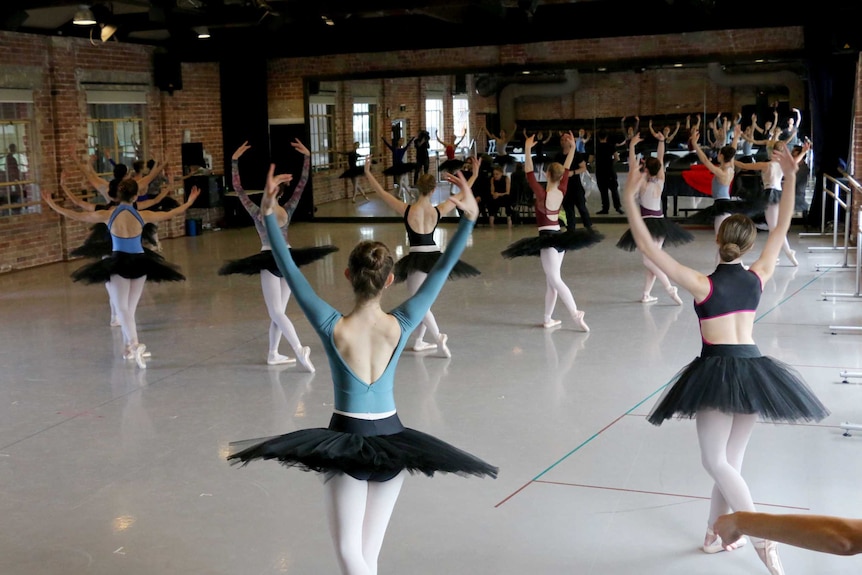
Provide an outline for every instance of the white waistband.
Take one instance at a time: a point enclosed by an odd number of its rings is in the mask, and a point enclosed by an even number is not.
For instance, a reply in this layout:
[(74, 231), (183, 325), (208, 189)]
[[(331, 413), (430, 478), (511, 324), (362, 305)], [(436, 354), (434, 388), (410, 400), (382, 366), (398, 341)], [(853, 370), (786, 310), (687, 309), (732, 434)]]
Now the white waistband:
[(422, 245), (418, 246), (410, 246), (409, 251), (412, 252), (439, 252), (440, 250), (439, 246), (435, 245)]
[(358, 419), (369, 420), (377, 420), (386, 418), (396, 414), (396, 411), (394, 410), (388, 412), (380, 413), (354, 413), (341, 411), (336, 409), (332, 411), (337, 414)]
[(557, 225), (544, 226), (537, 227), (538, 231), (558, 231), (561, 229), (558, 223)]

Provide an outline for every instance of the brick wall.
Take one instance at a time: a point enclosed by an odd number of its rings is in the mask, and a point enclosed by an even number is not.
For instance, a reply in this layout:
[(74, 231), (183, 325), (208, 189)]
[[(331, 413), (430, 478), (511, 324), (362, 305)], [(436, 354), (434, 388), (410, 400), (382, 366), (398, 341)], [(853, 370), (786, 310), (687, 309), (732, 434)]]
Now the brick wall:
[[(89, 187), (76, 164), (86, 162), (87, 126), (87, 88), (110, 89), (121, 85), (123, 89), (146, 92), (145, 157), (167, 161), (172, 177), (180, 177), (182, 130), (191, 129), (192, 141), (201, 141), (211, 154), (216, 169), (223, 163), (218, 64), (183, 64), (184, 89), (170, 94), (157, 90), (152, 81), (152, 47), (114, 42), (94, 45), (85, 40), (0, 32), (0, 88), (29, 89), (33, 95), (35, 142), (28, 142), (30, 166), (41, 193), (60, 198), (59, 175), (64, 172), (69, 190), (77, 191)], [(45, 206), (40, 212), (0, 218), (0, 273), (62, 260), (88, 235), (88, 224), (61, 217)], [(160, 238), (184, 235), (184, 216), (178, 216), (171, 221), (160, 223)]]

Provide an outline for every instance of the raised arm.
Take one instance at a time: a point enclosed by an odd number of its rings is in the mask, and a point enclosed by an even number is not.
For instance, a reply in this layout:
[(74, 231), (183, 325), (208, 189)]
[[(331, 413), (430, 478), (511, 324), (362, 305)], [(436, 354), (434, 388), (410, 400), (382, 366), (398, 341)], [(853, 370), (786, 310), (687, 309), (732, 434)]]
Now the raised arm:
[(233, 154), (231, 163), (232, 171), (232, 185), (239, 198), (241, 203), (249, 214), (255, 220), (261, 220), (260, 209), (248, 196), (242, 186), (240, 176), (238, 164), (239, 158), (251, 147), (246, 140)]
[(154, 198), (137, 202), (137, 210), (145, 210), (157, 204), (165, 198), (171, 190), (167, 185), (163, 185), (158, 195)]
[(79, 208), (85, 211), (95, 211), (96, 207), (94, 204), (81, 200), (78, 196), (69, 190), (65, 183), (65, 173), (61, 171), (60, 180), (60, 186), (67, 198)]
[(386, 147), (392, 152), (394, 153), (395, 151), (395, 147), (393, 143), (388, 141), (383, 137), (381, 135), (381, 139)]
[(89, 163), (81, 163), (75, 160), (73, 155), (73, 161), (75, 165), (85, 177), (90, 185), (109, 202), (113, 200), (108, 195), (109, 183), (108, 181), (98, 176), (92, 167)]
[(815, 551), (839, 555), (854, 555), (862, 553), (862, 520), (819, 515), (784, 514), (780, 515), (751, 512), (737, 512), (719, 517), (714, 527), (715, 532), (720, 536), (723, 542), (736, 541), (744, 535), (761, 538)]
[(569, 148), (568, 153), (563, 164), (563, 166), (566, 171), (570, 170), (576, 151), (576, 147), (574, 141), (574, 137), (571, 131), (569, 131), (561, 136), (561, 142), (565, 140), (569, 142)]
[(364, 174), (368, 183), (378, 192), (378, 197), (382, 199), (388, 206), (401, 216), (403, 216), (408, 206), (408, 204), (400, 200), (385, 190), (375, 178), (371, 170), (371, 162), (366, 161), (364, 167)]
[(679, 131), (680, 127), (680, 122), (676, 120), (676, 125), (674, 131), (668, 135), (666, 139), (666, 143), (670, 143), (677, 135)]
[(658, 137), (658, 133), (654, 130), (653, 125), (653, 121), (651, 118), (648, 123), (648, 128), (652, 136), (657, 139)]
[(165, 169), (165, 164), (160, 162), (156, 162), (153, 167), (147, 175), (143, 177), (138, 181), (139, 189), (145, 191), (148, 187), (151, 182)]
[(467, 132), (466, 128), (465, 128), (462, 133), (461, 137), (458, 140), (454, 142), (453, 146), (457, 148), (462, 143), (465, 138), (467, 134)]
[(106, 222), (111, 212), (109, 210), (95, 211), (88, 211), (80, 212), (67, 209), (56, 204), (50, 193), (42, 194), (43, 199), (50, 208), (62, 216), (79, 221), (90, 223)]
[(139, 211), (139, 213), (146, 223), (166, 221), (187, 211), (199, 196), (201, 191), (197, 186), (193, 186), (190, 192), (189, 197), (185, 203), (167, 212), (155, 211)]
[(535, 144), (535, 135), (531, 135), (526, 137), (525, 141), (524, 150), (524, 162), (525, 172), (528, 174), (533, 173), (534, 169), (532, 157), (532, 149)]
[[(456, 201), (463, 199), (465, 193), (462, 189), (458, 194), (451, 196), (436, 206), (441, 215), (444, 216), (451, 212), (456, 206)], [(471, 166), (471, 175), (467, 182), (467, 186), (472, 189), (472, 187), (479, 175), (480, 167), (480, 162), (478, 158), (472, 155), (469, 159)], [(509, 187), (507, 183), (507, 192)]]
[(288, 221), (290, 220), (298, 204), (305, 187), (307, 183), (310, 169), (310, 152), (306, 146), (301, 143), (299, 139), (295, 139), (290, 145), (303, 154), (304, 158), (302, 171), (300, 179), (295, 187), (293, 192), (288, 200), (283, 206), (287, 214)]

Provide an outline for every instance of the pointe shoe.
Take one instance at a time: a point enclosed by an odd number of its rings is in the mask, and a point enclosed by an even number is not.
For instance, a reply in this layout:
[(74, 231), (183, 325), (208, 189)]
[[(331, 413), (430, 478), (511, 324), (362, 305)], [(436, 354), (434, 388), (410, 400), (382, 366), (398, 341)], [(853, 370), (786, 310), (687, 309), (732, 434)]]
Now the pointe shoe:
[(669, 286), (666, 290), (668, 294), (674, 302), (678, 305), (683, 305), (683, 301), (678, 294), (678, 290), (677, 286)]
[(576, 312), (573, 316), (573, 318), (580, 329), (584, 332), (589, 332), (590, 328), (589, 327), (584, 320), (585, 312), (581, 310)]
[(451, 353), (447, 345), (448, 337), (446, 334), (440, 333), (437, 340), (437, 355), (441, 357), (451, 358)]
[(412, 347), (412, 351), (420, 352), (438, 348), (436, 343), (426, 342), (420, 339), (415, 341)]
[(784, 575), (784, 571), (777, 550), (778, 545), (775, 541), (763, 540), (753, 544), (759, 557), (769, 570), (770, 575)]
[(788, 255), (788, 257), (791, 263), (794, 267), (798, 267), (798, 261), (795, 255), (796, 254), (795, 250), (791, 250)]
[(703, 552), (708, 554), (712, 554), (724, 551), (732, 551), (744, 546), (747, 544), (747, 537), (742, 537), (733, 543), (726, 545), (723, 542), (711, 528), (707, 528), (707, 530), (702, 548)]
[(296, 359), (276, 353), (274, 354), (269, 354), (267, 361), (267, 364), (272, 366), (279, 365), (293, 364), (296, 363)]
[(146, 351), (146, 346), (143, 344), (138, 344), (134, 351), (134, 358), (137, 365), (140, 369), (146, 369), (147, 366), (144, 359), (144, 355)]
[(548, 329), (561, 325), (561, 320), (551, 319), (549, 319), (543, 323), (543, 328)]
[(300, 353), (297, 354), (297, 361), (304, 369), (310, 373), (314, 373), (315, 369), (313, 365), (310, 360), (310, 347), (306, 346), (301, 348)]
[(654, 296), (648, 294), (644, 294), (640, 302), (645, 304), (649, 303), (653, 303), (657, 301), (658, 298)]

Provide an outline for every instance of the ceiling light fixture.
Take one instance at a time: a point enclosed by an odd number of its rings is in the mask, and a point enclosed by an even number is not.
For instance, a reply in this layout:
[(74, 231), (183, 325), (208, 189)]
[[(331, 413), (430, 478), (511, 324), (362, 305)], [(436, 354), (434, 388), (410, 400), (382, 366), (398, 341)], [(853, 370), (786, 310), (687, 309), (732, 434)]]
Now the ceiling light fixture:
[(89, 7), (82, 5), (75, 13), (72, 21), (74, 25), (83, 26), (92, 26), (97, 23), (93, 14)]
[(196, 33), (198, 39), (207, 39), (211, 37), (207, 27), (205, 26), (200, 26), (193, 29)]
[(327, 16), (321, 16), (322, 19), (327, 26), (333, 26), (336, 24), (335, 23), (332, 19)]
[(112, 38), (117, 31), (117, 27), (109, 24), (102, 24), (101, 26), (100, 37), (102, 42), (105, 42)]

